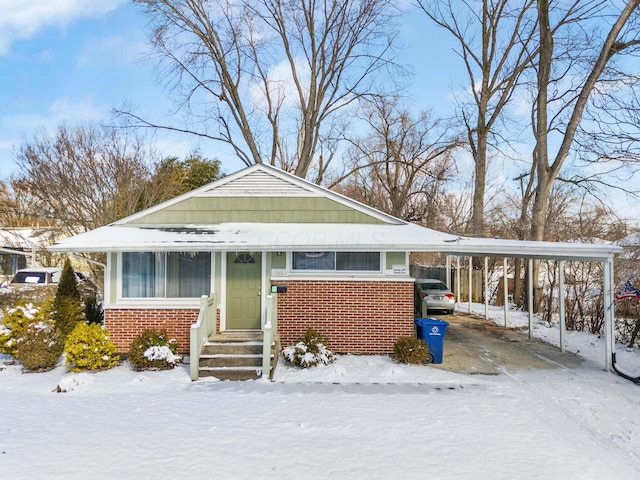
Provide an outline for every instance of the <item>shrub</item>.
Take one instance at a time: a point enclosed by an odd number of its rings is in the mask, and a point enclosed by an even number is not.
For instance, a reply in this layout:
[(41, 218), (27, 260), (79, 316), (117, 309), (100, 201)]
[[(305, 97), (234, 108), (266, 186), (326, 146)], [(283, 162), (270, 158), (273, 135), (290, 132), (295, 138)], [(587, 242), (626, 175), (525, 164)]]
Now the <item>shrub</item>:
[(328, 344), (327, 339), (314, 329), (309, 327), (304, 335), (296, 345), (286, 347), (283, 351), (283, 355), (285, 359), (294, 364), (305, 368), (319, 364), (326, 365), (332, 363), (335, 359), (335, 355), (330, 351), (326, 345)]
[(29, 324), (24, 328), (20, 337), (17, 342), (17, 352), (16, 356), (21, 362), (24, 367), (29, 370), (47, 370), (53, 368), (56, 364), (62, 352), (64, 345), (61, 334), (55, 327), (52, 321), (47, 319)]
[(14, 307), (8, 310), (5, 314), (0, 325), (0, 352), (14, 356), (16, 355), (18, 344), (18, 340), (22, 332), (27, 325), (39, 321), (42, 317), (41, 309), (30, 303), (21, 302)]
[(86, 322), (90, 324), (94, 323), (102, 325), (104, 322), (104, 311), (101, 303), (97, 299), (95, 295), (90, 295), (87, 299), (85, 303), (84, 310), (84, 314)]
[(415, 364), (425, 363), (428, 357), (428, 346), (424, 340), (408, 336), (404, 336), (398, 338), (393, 347), (394, 351), (392, 357), (393, 359), (402, 363)]
[(66, 340), (64, 350), (66, 357), (67, 369), (76, 372), (88, 370), (103, 370), (108, 369), (114, 366), (118, 363), (119, 358), (115, 353), (115, 346), (109, 339), (107, 331), (97, 324), (87, 324), (83, 322), (77, 324), (73, 331), (69, 335)]
[(181, 361), (181, 356), (177, 355), (178, 343), (173, 339), (169, 339), (166, 329), (159, 331), (152, 329), (146, 329), (139, 334), (133, 341), (129, 350), (129, 361), (134, 368), (143, 370), (148, 369), (170, 369), (175, 367), (175, 365)]
[(76, 325), (84, 320), (84, 308), (82, 302), (75, 275), (69, 261), (66, 260), (61, 276), (53, 305), (53, 318), (57, 327), (65, 337), (73, 331)]

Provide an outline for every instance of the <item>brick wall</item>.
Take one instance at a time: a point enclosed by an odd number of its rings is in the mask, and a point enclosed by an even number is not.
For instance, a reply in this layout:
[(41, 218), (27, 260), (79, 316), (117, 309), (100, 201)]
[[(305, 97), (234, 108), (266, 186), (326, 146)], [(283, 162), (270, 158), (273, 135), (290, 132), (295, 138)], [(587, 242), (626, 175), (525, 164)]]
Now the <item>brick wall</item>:
[(158, 330), (166, 328), (170, 338), (177, 340), (180, 353), (189, 353), (190, 326), (197, 320), (199, 309), (105, 309), (105, 326), (109, 332), (110, 340), (115, 344), (117, 353), (127, 353), (133, 339), (146, 328), (153, 328)]
[(287, 294), (278, 294), (278, 327), (282, 347), (293, 344), (305, 333), (307, 327), (311, 326), (327, 337), (332, 350), (337, 353), (378, 354), (387, 354), (392, 352), (394, 343), (399, 336), (414, 336), (413, 309), (413, 282), (308, 281), (304, 280), (289, 281)]

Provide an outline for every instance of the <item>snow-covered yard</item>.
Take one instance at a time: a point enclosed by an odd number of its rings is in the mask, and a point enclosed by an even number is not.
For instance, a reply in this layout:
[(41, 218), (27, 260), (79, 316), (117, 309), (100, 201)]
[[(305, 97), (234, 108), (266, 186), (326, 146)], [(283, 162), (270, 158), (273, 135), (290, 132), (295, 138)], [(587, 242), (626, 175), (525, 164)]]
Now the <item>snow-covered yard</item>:
[[(402, 479), (575, 479), (640, 478), (640, 387), (602, 369), (602, 342), (591, 335), (573, 333), (567, 336), (568, 348), (587, 358), (579, 369), (518, 370), (490, 376), (457, 374), (425, 366), (403, 366), (381, 356), (341, 356), (334, 364), (301, 371), (280, 363), (275, 382), (190, 382), (186, 366), (163, 372), (134, 372), (125, 365), (101, 373), (71, 374), (60, 367), (47, 373), (23, 374), (19, 366), (7, 365), (0, 373), (0, 478), (132, 479), (181, 478), (261, 479), (265, 478)], [(640, 354), (619, 347), (619, 363), (637, 376), (640, 372)], [(557, 338), (557, 329), (536, 325), (535, 335)], [(500, 309), (491, 312), (499, 323)], [(67, 393), (56, 393), (58, 385)]]

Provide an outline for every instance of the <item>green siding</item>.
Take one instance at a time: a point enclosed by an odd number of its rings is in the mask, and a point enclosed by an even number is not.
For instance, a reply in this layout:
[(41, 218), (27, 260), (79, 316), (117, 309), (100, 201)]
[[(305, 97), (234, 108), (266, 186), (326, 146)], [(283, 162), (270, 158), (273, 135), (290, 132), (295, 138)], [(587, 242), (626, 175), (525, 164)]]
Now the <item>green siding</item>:
[(386, 252), (386, 269), (391, 270), (394, 265), (406, 265), (406, 252)]
[(286, 269), (286, 252), (279, 252), (282, 254), (278, 255), (276, 252), (272, 252), (271, 259), (271, 265), (269, 266), (267, 271), (269, 272), (273, 269)]
[(385, 223), (380, 220), (332, 200), (324, 197), (197, 197), (187, 199), (156, 212), (147, 215), (132, 222), (134, 224), (150, 225), (195, 224), (212, 224), (234, 222), (287, 223)]

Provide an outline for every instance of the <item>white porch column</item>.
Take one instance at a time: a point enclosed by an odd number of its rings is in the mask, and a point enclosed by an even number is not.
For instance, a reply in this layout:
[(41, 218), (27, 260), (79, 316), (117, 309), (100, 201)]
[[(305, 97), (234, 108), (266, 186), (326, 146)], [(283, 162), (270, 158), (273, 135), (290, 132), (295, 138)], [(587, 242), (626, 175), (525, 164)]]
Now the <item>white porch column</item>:
[(488, 257), (484, 257), (484, 304), (485, 320), (488, 320), (488, 300), (489, 296), (488, 281)]
[(451, 280), (451, 257), (450, 255), (446, 255), (446, 281), (447, 287), (451, 289), (452, 285)]
[(507, 328), (508, 326), (508, 312), (509, 308), (508, 301), (508, 281), (507, 274), (508, 268), (507, 263), (507, 259), (505, 256), (503, 259), (503, 272), (504, 294), (504, 327)]
[(529, 332), (529, 338), (533, 338), (533, 284), (533, 259), (529, 258), (527, 262), (528, 272), (528, 310)]
[(606, 371), (610, 371), (612, 367), (612, 356), (615, 352), (615, 340), (614, 327), (615, 323), (614, 298), (614, 294), (613, 290), (614, 286), (614, 269), (613, 258), (611, 258), (603, 263), (604, 276), (603, 289), (604, 313), (605, 345), (605, 358), (604, 365)]
[(565, 296), (564, 273), (564, 261), (560, 260), (558, 263), (558, 272), (559, 282), (558, 287), (559, 293), (558, 297), (559, 301), (559, 308), (560, 344), (561, 351), (564, 352), (565, 350), (565, 339), (564, 341), (566, 327), (565, 324)]
[(469, 255), (468, 264), (468, 313), (471, 314), (472, 312), (472, 263), (473, 257)]

